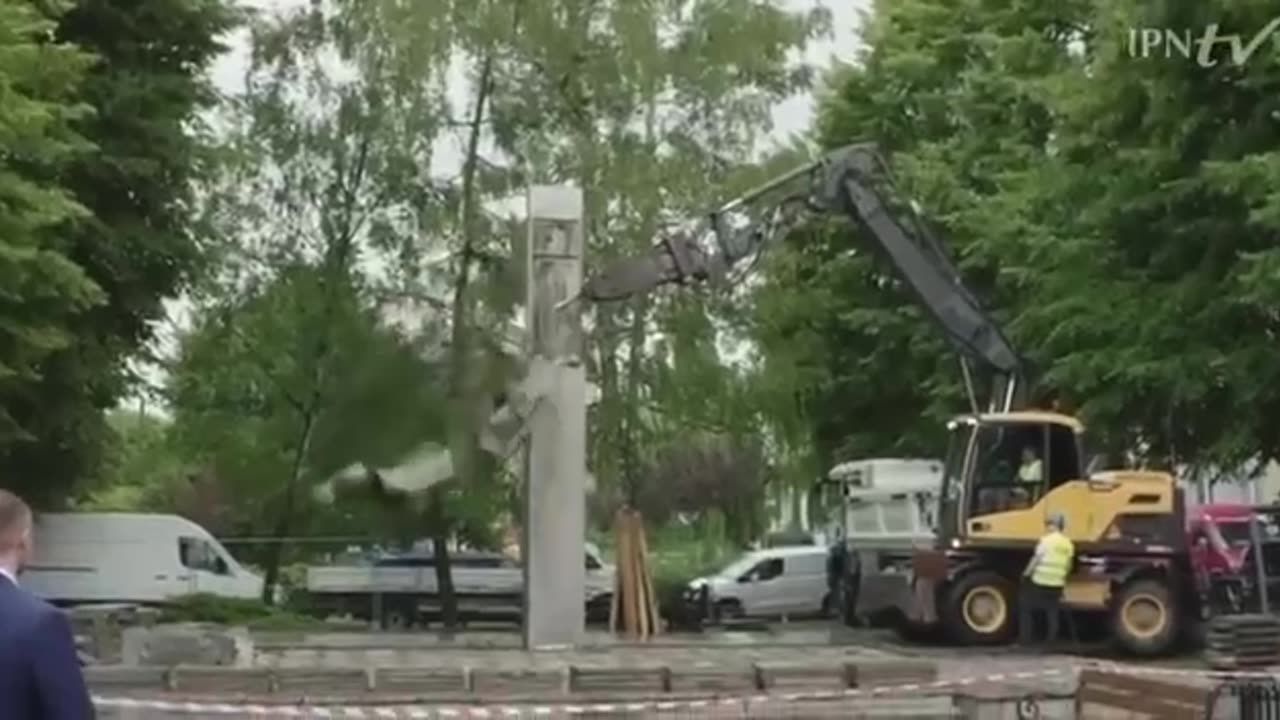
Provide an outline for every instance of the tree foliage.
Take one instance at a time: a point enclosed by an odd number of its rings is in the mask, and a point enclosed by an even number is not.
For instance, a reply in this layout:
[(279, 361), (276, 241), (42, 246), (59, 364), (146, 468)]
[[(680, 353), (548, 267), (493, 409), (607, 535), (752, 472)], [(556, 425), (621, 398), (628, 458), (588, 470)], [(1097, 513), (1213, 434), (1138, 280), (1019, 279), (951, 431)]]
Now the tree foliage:
[[(71, 45), (48, 42), (56, 24), (25, 3), (6, 3), (0, 10), (0, 43), (6, 49), (0, 61), (0, 231), (0, 352), (0, 449), (11, 449), (38, 439), (39, 429), (21, 406), (38, 401), (44, 365), (51, 355), (75, 342), (71, 324), (75, 316), (102, 298), (101, 288), (69, 256), (70, 249), (60, 235), (71, 222), (84, 221), (89, 214), (63, 179), (72, 162), (90, 146), (74, 126), (88, 111), (78, 92), (91, 58)], [(19, 480), (24, 468), (10, 466), (9, 473)]]
[[(127, 361), (152, 338), (152, 324), (162, 316), (162, 300), (179, 292), (199, 268), (199, 241), (191, 210), (194, 185), (207, 169), (198, 115), (215, 101), (204, 74), (222, 47), (217, 40), (236, 20), (224, 0), (81, 0), (65, 3), (30, 3), (25, 1), (4, 3), (5, 53), (0, 80), (9, 89), (1, 113), (14, 123), (0, 140), (7, 170), (39, 181), (39, 186), (13, 196), (16, 223), (4, 233), (12, 271), (3, 284), (22, 312), (6, 311), (16, 354), (0, 362), (22, 379), (3, 389), (4, 438), (0, 439), (0, 458), (19, 489), (37, 501), (59, 501), (76, 482), (94, 474), (110, 435), (102, 414), (130, 388)], [(50, 21), (35, 17), (32, 7), (65, 9)], [(93, 152), (72, 152), (88, 143)]]
[[(881, 141), (905, 185), (943, 235), (972, 287), (983, 297), (1039, 373), (1041, 388), (1053, 391), (1093, 427), (1096, 445), (1112, 451), (1137, 451), (1153, 463), (1229, 461), (1276, 452), (1273, 386), (1276, 315), (1276, 247), (1277, 94), (1280, 64), (1265, 52), (1243, 67), (1224, 60), (1209, 69), (1177, 58), (1130, 56), (1128, 27), (1197, 27), (1214, 21), (1249, 35), (1270, 20), (1270, 10), (1255, 4), (1202, 3), (1070, 2), (1042, 8), (910, 1), (876, 3), (861, 33), (868, 49), (858, 65), (840, 71), (821, 110), (819, 137), (827, 148), (870, 136)], [(888, 269), (869, 260), (854, 232), (813, 228), (775, 256), (753, 320), (769, 364), (780, 367), (806, 405), (817, 452), (827, 462), (859, 455), (938, 452), (937, 419), (965, 408), (954, 352), (939, 341), (906, 294), (887, 280)]]
[(654, 449), (651, 460), (646, 466), (635, 497), (635, 507), (642, 512), (646, 522), (658, 527), (665, 525), (678, 514), (695, 519), (706, 519), (713, 514), (721, 516), (728, 540), (744, 547), (761, 531), (760, 513), (770, 470), (759, 439), (699, 433)]
[[(221, 313), (208, 313), (185, 339), (170, 382), (169, 395), (176, 414), (170, 436), (199, 472), (211, 474), (233, 513), (232, 534), (283, 538), (310, 531), (313, 521), (332, 530), (337, 526), (328, 509), (313, 502), (310, 489), (343, 467), (358, 461), (377, 466), (395, 461), (423, 438), (441, 434), (443, 425), (438, 379), (441, 370), (424, 361), (421, 348), (386, 326), (378, 312), (350, 288), (323, 289), (323, 270), (301, 265)], [(332, 344), (332, 349), (319, 359), (314, 351), (317, 336)], [(347, 533), (366, 534), (369, 523), (354, 522), (344, 527)], [(267, 550), (260, 559), (269, 568), (283, 557)], [(331, 304), (322, 321), (313, 310), (319, 303)], [(370, 518), (368, 508), (356, 508), (353, 519)], [(287, 512), (291, 522), (281, 531), (281, 514)]]
[[(243, 90), (228, 101), (221, 173), (207, 191), (203, 209), (217, 240), (208, 277), (199, 289), (196, 329), (187, 337), (171, 386), (178, 431), (188, 452), (211, 459), (219, 477), (238, 486), (240, 518), (260, 533), (281, 540), (306, 529), (316, 513), (310, 488), (338, 470), (357, 461), (380, 466), (442, 428), (433, 369), (421, 358), (426, 349), (393, 329), (387, 318), (397, 309), (393, 292), (407, 280), (394, 261), (421, 251), (416, 231), (439, 205), (428, 175), (433, 140), (441, 122), (438, 73), (410, 74), (394, 62), (404, 47), (375, 41), (367, 31), (383, 5), (317, 4), (260, 16), (252, 22), (251, 61)], [(271, 593), (286, 549), (281, 541), (266, 553), (266, 593)], [(417, 337), (424, 323), (417, 318), (408, 329)]]
[[(512, 60), (500, 65), (494, 81), (494, 135), (497, 146), (527, 163), (537, 182), (573, 182), (585, 189), (588, 268), (599, 269), (618, 257), (645, 250), (675, 223), (697, 215), (741, 186), (777, 101), (807, 89), (812, 71), (794, 55), (828, 26), (825, 12), (799, 13), (765, 0), (653, 2), (646, 0), (587, 2), (580, 0), (537, 0), (524, 4)], [(689, 422), (738, 433), (751, 433), (750, 412), (744, 412), (742, 379), (720, 361), (716, 311), (694, 296), (678, 299), (656, 296), (596, 308), (588, 355), (593, 379), (601, 387), (601, 402), (591, 412), (590, 463), (603, 493), (633, 492), (650, 458), (646, 448), (676, 440)], [(654, 347), (647, 340), (661, 334), (677, 339)]]
[[(351, 497), (323, 512), (309, 501), (313, 485), (353, 466), (388, 468), (441, 444), (452, 453), (453, 481), (417, 497), (363, 492), (356, 504), (379, 513), (398, 537), (430, 536), (439, 547), (456, 534), (482, 537), (507, 494), (494, 460), (478, 452), (476, 437), (513, 370), (498, 341), (519, 291), (505, 249), (513, 227), (482, 212), (485, 201), (510, 188), (509, 173), (484, 162), (476, 147), (485, 132), (493, 48), (514, 21), (515, 3), (428, 4), (387, 0), (378, 2), (323, 2), (263, 15), (253, 24), (252, 61), (245, 88), (228, 104), (227, 162), (205, 208), (219, 235), (217, 272), (202, 294), (204, 319), (241, 314), (239, 331), (264, 348), (287, 349), (288, 363), (256, 361), (260, 375), (273, 379), (285, 413), (271, 413), (276, 433), (260, 427), (227, 440), (255, 445), (218, 474), (253, 484), (267, 505), (248, 514), (275, 519), (268, 534), (280, 539), (347, 512)], [(432, 170), (445, 133), (463, 127), (467, 139), (461, 178), (441, 178)], [(474, 97), (458, 108), (450, 101), (446, 74), (457, 58), (477, 69)], [(244, 315), (240, 299), (246, 293), (276, 298)], [(209, 430), (231, 426), (238, 406), (217, 417), (208, 414)], [(206, 371), (216, 377), (213, 365), (189, 375), (195, 389)], [(266, 560), (269, 586), (280, 563), (278, 557)], [(202, 431), (191, 436), (207, 444), (215, 437)], [(215, 386), (234, 393), (233, 377)], [(230, 372), (243, 378), (243, 365)]]

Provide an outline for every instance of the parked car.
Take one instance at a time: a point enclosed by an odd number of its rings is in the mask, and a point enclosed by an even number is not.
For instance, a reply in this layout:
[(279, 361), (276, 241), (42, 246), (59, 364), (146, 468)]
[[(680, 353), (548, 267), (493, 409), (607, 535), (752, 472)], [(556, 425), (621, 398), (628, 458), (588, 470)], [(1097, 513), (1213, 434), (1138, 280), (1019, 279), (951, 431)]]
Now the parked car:
[(159, 605), (180, 596), (199, 593), (235, 598), (259, 598), (264, 579), (240, 565), (209, 532), (197, 524), (176, 515), (132, 513), (51, 513), (38, 515), (34, 532), (34, 556), (22, 575), (23, 586), (47, 600), (62, 605), (98, 603), (128, 603)]
[(711, 601), (723, 617), (756, 617), (825, 614), (831, 610), (827, 579), (828, 547), (809, 545), (770, 548), (748, 552), (713, 575), (696, 579), (689, 584), (689, 592), (698, 593), (704, 585), (708, 588)]

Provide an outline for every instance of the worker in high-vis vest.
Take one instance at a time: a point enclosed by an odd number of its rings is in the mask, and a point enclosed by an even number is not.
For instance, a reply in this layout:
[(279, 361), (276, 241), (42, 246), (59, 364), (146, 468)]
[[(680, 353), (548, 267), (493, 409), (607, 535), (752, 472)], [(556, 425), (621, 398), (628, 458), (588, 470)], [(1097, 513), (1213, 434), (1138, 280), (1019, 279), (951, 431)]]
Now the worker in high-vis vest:
[(1052, 513), (1045, 520), (1046, 533), (1037, 544), (1034, 555), (1025, 570), (1019, 617), (1019, 639), (1021, 644), (1028, 645), (1032, 642), (1032, 625), (1035, 611), (1043, 612), (1046, 616), (1048, 631), (1046, 643), (1053, 643), (1057, 641), (1062, 593), (1072, 566), (1075, 550), (1072, 541), (1064, 534), (1065, 518), (1061, 513)]

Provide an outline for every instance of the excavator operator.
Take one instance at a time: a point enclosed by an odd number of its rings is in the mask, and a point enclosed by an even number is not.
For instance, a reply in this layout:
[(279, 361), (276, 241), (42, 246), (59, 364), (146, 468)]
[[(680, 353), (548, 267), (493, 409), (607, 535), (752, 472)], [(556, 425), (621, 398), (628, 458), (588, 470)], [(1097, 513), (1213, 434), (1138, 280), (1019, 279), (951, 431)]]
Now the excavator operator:
[(1012, 508), (1021, 509), (1032, 506), (1037, 500), (1044, 476), (1042, 462), (1037, 456), (1033, 447), (1029, 445), (1022, 448), (1021, 461), (1017, 474), (1017, 482), (1010, 494)]
[(1021, 464), (1018, 473), (1018, 480), (1024, 487), (1037, 488), (1043, 479), (1043, 468), (1042, 463), (1031, 446), (1027, 446), (1022, 449)]

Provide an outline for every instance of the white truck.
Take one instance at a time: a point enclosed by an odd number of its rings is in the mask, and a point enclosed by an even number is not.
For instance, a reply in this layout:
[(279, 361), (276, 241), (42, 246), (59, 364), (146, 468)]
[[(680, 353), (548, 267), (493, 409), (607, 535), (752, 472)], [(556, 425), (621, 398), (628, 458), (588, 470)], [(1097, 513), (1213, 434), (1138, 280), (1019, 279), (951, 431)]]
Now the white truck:
[(910, 591), (909, 574), (913, 549), (932, 546), (936, 530), (936, 517), (942, 483), (943, 463), (935, 459), (876, 458), (841, 463), (830, 470), (822, 485), (826, 492), (829, 537), (843, 541), (848, 553), (836, 603), (845, 622), (851, 624), (874, 620), (896, 607), (897, 597)]
[(25, 587), (46, 600), (63, 606), (116, 603), (160, 605), (184, 595), (203, 593), (236, 598), (260, 598), (264, 579), (241, 566), (207, 530), (177, 515), (130, 513), (44, 513), (37, 516), (34, 533), (34, 553), (20, 580)]
[[(307, 567), (306, 586), (314, 612), (349, 616), (377, 621), (384, 627), (408, 626), (425, 623), (441, 614), (434, 555), (428, 552), (386, 556), (367, 564)], [(523, 569), (517, 561), (497, 552), (458, 551), (450, 554), (451, 575), (462, 620), (490, 619), (519, 620), (522, 615), (524, 582)], [(587, 542), (585, 549), (586, 590), (584, 599), (589, 619), (608, 618), (616, 574), (614, 566), (606, 563), (596, 545)]]

